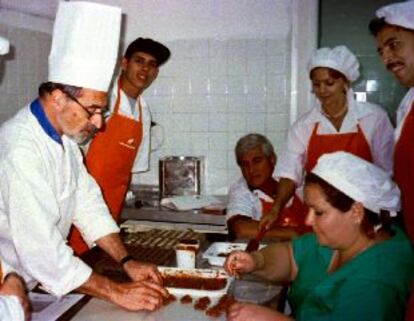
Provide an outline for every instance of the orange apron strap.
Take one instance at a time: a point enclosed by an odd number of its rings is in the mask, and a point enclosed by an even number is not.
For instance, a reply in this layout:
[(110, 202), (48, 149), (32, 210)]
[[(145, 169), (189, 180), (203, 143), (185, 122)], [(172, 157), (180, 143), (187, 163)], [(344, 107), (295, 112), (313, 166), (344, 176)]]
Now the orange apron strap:
[[(289, 207), (285, 207), (281, 212), (277, 220), (274, 222), (273, 227), (290, 227), (296, 230), (300, 234), (311, 231), (311, 228), (305, 225), (306, 216), (307, 212), (305, 207), (296, 195), (294, 195), (292, 203)], [(264, 200), (259, 198), (262, 206), (262, 216), (267, 214), (270, 210), (272, 208), (273, 202), (268, 202)]]
[[(118, 86), (116, 99), (113, 113), (107, 123), (104, 131), (99, 132), (94, 138), (91, 143), (85, 158), (85, 164), (89, 172), (95, 179), (102, 191), (103, 197), (111, 213), (116, 221), (118, 221), (131, 176), (131, 170), (140, 145), (142, 140), (143, 131), (142, 126), (142, 107), (139, 102), (139, 108), (140, 114), (138, 122), (133, 119), (119, 114), (120, 98), (120, 88), (118, 79)], [(70, 244), (78, 255), (86, 251), (87, 247), (78, 231), (74, 228), (71, 232), (70, 240)]]
[(402, 209), (402, 214), (404, 222), (404, 226), (407, 234), (414, 244), (414, 184), (413, 186), (414, 178), (414, 102), (409, 112), (404, 121), (400, 136), (395, 146), (394, 155), (394, 178), (401, 191)]

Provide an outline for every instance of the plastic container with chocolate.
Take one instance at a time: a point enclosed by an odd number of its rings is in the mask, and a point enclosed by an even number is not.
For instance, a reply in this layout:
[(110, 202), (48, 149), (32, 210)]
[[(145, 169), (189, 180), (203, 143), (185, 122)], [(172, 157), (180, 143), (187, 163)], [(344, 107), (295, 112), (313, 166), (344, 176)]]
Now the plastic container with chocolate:
[(199, 298), (208, 297), (212, 305), (216, 304), (221, 297), (228, 292), (230, 286), (233, 281), (233, 278), (226, 274), (223, 270), (203, 269), (185, 269), (165, 267), (158, 267), (163, 278), (164, 285), (172, 295), (173, 295), (179, 300), (185, 296), (190, 296), (195, 303)]

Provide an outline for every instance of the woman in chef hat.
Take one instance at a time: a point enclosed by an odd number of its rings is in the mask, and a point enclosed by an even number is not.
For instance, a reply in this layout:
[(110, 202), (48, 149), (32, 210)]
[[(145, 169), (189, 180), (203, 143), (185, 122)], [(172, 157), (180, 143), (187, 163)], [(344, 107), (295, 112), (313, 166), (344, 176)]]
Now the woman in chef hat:
[(312, 86), (312, 91), (316, 98), (313, 108), (301, 115), (291, 128), (289, 132), (286, 146), (280, 157), (275, 175), (280, 179), (280, 187), (271, 212), (262, 219), (261, 226), (271, 226), (272, 222), (276, 220), (279, 213), (293, 194), (296, 188), (302, 185), (304, 175), (312, 170), (320, 156), (326, 153), (338, 151), (345, 151), (351, 153), (375, 164), (390, 173), (392, 169), (393, 127), (385, 111), (372, 103), (355, 101), (351, 83), (359, 78), (359, 63), (354, 54), (346, 46), (338, 46), (333, 48), (322, 48), (317, 50), (311, 59), (309, 66), (309, 73)]
[(257, 252), (249, 253), (239, 251), (231, 253), (225, 264), (226, 269), (231, 275), (253, 272), (267, 279), (288, 282), (292, 282), (289, 294), (289, 301), (293, 311), (292, 317), (253, 304), (235, 304), (230, 308), (228, 320), (232, 321), (251, 320), (261, 321), (268, 320), (349, 320), (403, 320), (407, 300), (411, 283), (414, 277), (414, 254), (410, 243), (405, 234), (397, 227), (390, 223), (400, 206), (400, 192), (388, 174), (373, 164), (346, 152), (336, 152), (321, 156), (317, 164), (306, 178), (305, 185), (305, 201), (309, 208), (307, 223), (315, 231), (290, 242), (273, 244)]

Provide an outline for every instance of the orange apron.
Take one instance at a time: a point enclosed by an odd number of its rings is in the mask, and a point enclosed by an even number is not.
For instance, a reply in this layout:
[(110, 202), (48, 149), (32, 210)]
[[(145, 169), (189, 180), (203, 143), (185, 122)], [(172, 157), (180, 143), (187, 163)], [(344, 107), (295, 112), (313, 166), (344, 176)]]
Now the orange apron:
[(364, 159), (372, 163), (372, 156), (370, 147), (358, 123), (357, 127), (358, 131), (356, 133), (328, 134), (321, 135), (317, 134), (319, 123), (316, 123), (309, 141), (307, 151), (307, 157), (305, 165), (306, 174), (310, 172), (316, 164), (320, 156), (326, 153), (330, 153), (338, 151), (343, 151), (351, 153)]
[[(312, 230), (313, 229), (305, 224), (306, 216), (306, 209), (300, 199), (294, 194), (292, 203), (290, 206), (286, 206), (281, 212), (276, 221), (273, 223), (272, 228), (281, 227), (288, 227), (292, 228), (301, 234)], [(262, 216), (268, 214), (272, 207), (273, 202), (268, 202), (264, 200), (259, 198), (262, 206)]]
[[(114, 219), (118, 221), (123, 203), (131, 177), (131, 170), (138, 150), (142, 140), (143, 129), (142, 124), (142, 107), (139, 103), (139, 120), (137, 121), (128, 117), (119, 114), (120, 98), (120, 85), (118, 80), (117, 95), (113, 113), (106, 124), (104, 131), (99, 131), (91, 143), (85, 158), (85, 164), (89, 172), (95, 179), (101, 188), (104, 199)], [(73, 228), (69, 238), (69, 242), (76, 254), (80, 255), (88, 249), (77, 229)]]
[(413, 187), (414, 181), (414, 102), (409, 112), (405, 119), (400, 136), (395, 146), (394, 153), (394, 178), (401, 191), (402, 209), (405, 231), (413, 243), (414, 241), (414, 185)]

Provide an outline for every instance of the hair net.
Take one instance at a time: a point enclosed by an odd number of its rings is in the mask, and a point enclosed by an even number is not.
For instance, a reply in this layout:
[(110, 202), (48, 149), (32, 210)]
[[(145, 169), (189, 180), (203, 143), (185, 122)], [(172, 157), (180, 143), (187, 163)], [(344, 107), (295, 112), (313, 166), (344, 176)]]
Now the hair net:
[(359, 63), (355, 55), (345, 46), (341, 45), (333, 48), (326, 47), (318, 49), (312, 57), (309, 66), (309, 73), (313, 69), (317, 67), (327, 67), (336, 70), (340, 72), (351, 82), (355, 81), (359, 76)]
[(379, 18), (384, 18), (386, 22), (391, 25), (401, 26), (405, 28), (414, 30), (414, 1), (408, 1), (404, 2), (401, 2), (388, 5), (381, 8), (376, 11), (376, 16)]
[(389, 174), (373, 164), (347, 152), (341, 151), (322, 155), (319, 159), (312, 172), (354, 200), (362, 203), (364, 207), (376, 213), (380, 213), (381, 209), (390, 211), (392, 216), (396, 216), (396, 212), (400, 209), (400, 192), (397, 186), (391, 179)]

